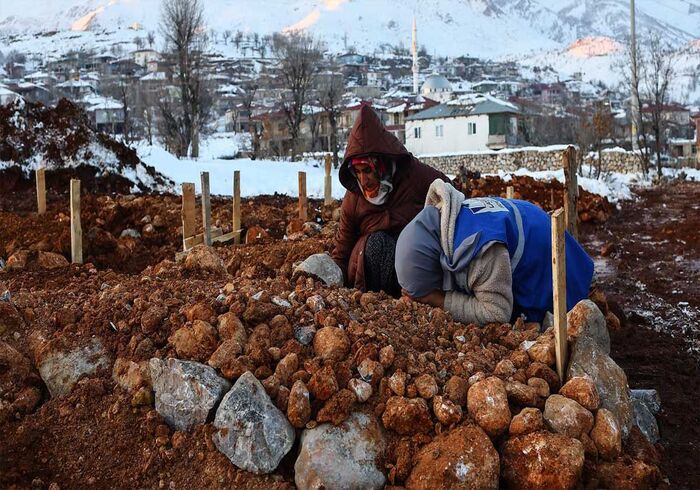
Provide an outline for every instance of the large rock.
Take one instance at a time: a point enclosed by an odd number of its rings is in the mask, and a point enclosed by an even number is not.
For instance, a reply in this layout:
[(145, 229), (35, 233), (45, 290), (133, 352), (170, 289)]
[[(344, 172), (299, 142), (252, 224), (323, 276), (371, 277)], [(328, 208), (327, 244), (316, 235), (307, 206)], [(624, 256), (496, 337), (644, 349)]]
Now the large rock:
[(658, 414), (661, 408), (661, 401), (658, 392), (654, 389), (631, 389), (631, 396), (633, 400), (638, 400), (645, 404), (649, 411), (656, 415)]
[(149, 364), (155, 397), (155, 407), (157, 411), (173, 429), (187, 431), (196, 425), (205, 423), (211, 411), (231, 386), (229, 382), (218, 376), (213, 368), (199, 363), (171, 358), (164, 361), (157, 358), (152, 358)]
[(57, 253), (40, 251), (39, 250), (37, 258), (37, 265), (41, 268), (50, 270), (60, 268), (67, 267), (70, 265), (68, 261), (64, 256)]
[(288, 453), (293, 444), (295, 436), (294, 429), (285, 416), (274, 404), (259, 381), (248, 371), (243, 374), (224, 397), (216, 413), (214, 425), (219, 430), (214, 433), (213, 440), (218, 449), (237, 467), (255, 473), (269, 473), (275, 470), (284, 456)]
[(350, 351), (351, 344), (347, 334), (343, 329), (335, 327), (325, 327), (318, 330), (313, 340), (314, 350), (317, 356), (324, 360), (340, 361), (346, 358)]
[(24, 320), (14, 305), (9, 302), (0, 301), (0, 335), (6, 332), (12, 332), (25, 325)]
[(219, 275), (226, 275), (226, 268), (223, 261), (214, 248), (203, 245), (199, 245), (192, 248), (188, 253), (185, 259), (184, 266), (184, 270), (194, 271), (207, 272)]
[(491, 437), (496, 437), (508, 430), (511, 419), (511, 414), (508, 403), (507, 392), (503, 381), (496, 377), (489, 377), (472, 385), (469, 390), (467, 396), (467, 402), (468, 412), (482, 429)]
[(658, 426), (655, 416), (649, 408), (648, 405), (638, 398), (633, 398), (632, 402), (633, 408), (633, 417), (634, 423), (640, 430), (645, 437), (654, 445), (660, 438)]
[(573, 377), (566, 382), (559, 391), (560, 395), (567, 397), (577, 402), (585, 408), (592, 411), (597, 410), (600, 404), (600, 398), (595, 385), (591, 379), (586, 377)]
[(538, 489), (558, 490), (572, 489), (576, 488), (581, 477), (585, 457), (583, 444), (578, 440), (559, 434), (541, 431), (509, 439), (504, 445), (501, 452), (501, 462), (503, 478), (507, 487), (522, 490)]
[(594, 423), (594, 418), (591, 412), (587, 410), (575, 401), (560, 395), (552, 395), (547, 399), (543, 415), (545, 420), (552, 429), (556, 432), (561, 433), (573, 438), (580, 438), (582, 434), (588, 434), (593, 427)]
[(343, 275), (342, 271), (329, 255), (325, 253), (318, 253), (310, 256), (295, 268), (293, 275), (306, 274), (314, 276), (318, 278), (328, 286), (338, 285), (342, 287), (343, 281)]
[(202, 320), (195, 320), (191, 326), (186, 325), (178, 329), (168, 338), (168, 342), (174, 347), (179, 356), (189, 359), (203, 362), (207, 361), (217, 348), (218, 344), (217, 331), (213, 326)]
[(485, 432), (478, 426), (471, 424), (465, 424), (447, 433), (443, 433), (419, 451), (415, 458), (416, 463), (406, 483), (406, 489), (412, 489), (495, 489), (499, 488), (499, 455)]
[(567, 380), (578, 376), (582, 377), (587, 376), (594, 381), (600, 400), (600, 406), (611, 411), (619, 422), (624, 438), (626, 438), (633, 424), (633, 409), (630, 392), (625, 373), (591, 337), (584, 337), (578, 338), (573, 347), (567, 375)]
[(355, 412), (340, 425), (322, 424), (314, 428), (305, 430), (301, 437), (300, 452), (295, 464), (295, 484), (301, 489), (378, 489), (385, 485), (385, 477), (380, 464), (387, 445), (380, 424), (373, 416)]
[(571, 340), (584, 337), (594, 340), (605, 354), (610, 354), (610, 338), (606, 322), (605, 317), (598, 307), (593, 301), (587, 299), (579, 302), (567, 313), (567, 324), (568, 338)]
[(596, 476), (600, 485), (604, 488), (619, 490), (633, 490), (657, 488), (658, 487), (661, 476), (657, 466), (640, 461), (634, 460), (628, 462), (622, 458), (612, 462), (602, 462), (597, 465), (596, 472)]
[(403, 435), (410, 435), (429, 432), (433, 426), (428, 406), (425, 400), (421, 398), (417, 398), (411, 399), (400, 396), (393, 396), (387, 401), (384, 413), (382, 416), (382, 421), (385, 427)]
[(595, 420), (595, 424), (590, 434), (591, 438), (595, 444), (599, 455), (606, 460), (613, 460), (622, 453), (622, 440), (619, 425), (614, 415), (609, 410), (601, 409), (596, 413)]
[(109, 368), (112, 361), (99, 339), (93, 339), (84, 345), (75, 347), (65, 347), (60, 341), (50, 343), (41, 351), (37, 365), (41, 377), (53, 398), (59, 398), (68, 394), (81, 376), (95, 374), (98, 370)]

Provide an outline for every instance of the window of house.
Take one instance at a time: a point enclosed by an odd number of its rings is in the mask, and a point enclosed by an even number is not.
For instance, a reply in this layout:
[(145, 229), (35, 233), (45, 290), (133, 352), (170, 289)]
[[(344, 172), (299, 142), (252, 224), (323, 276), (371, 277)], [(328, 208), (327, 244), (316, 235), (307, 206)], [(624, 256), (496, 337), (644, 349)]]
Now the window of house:
[(468, 135), (472, 135), (476, 134), (476, 123), (470, 122), (469, 121), (467, 129)]
[(414, 138), (416, 139), (420, 139), (421, 137), (421, 128), (419, 127), (415, 127), (414, 130)]
[(435, 128), (435, 136), (438, 137), (443, 137), (443, 125), (436, 125)]

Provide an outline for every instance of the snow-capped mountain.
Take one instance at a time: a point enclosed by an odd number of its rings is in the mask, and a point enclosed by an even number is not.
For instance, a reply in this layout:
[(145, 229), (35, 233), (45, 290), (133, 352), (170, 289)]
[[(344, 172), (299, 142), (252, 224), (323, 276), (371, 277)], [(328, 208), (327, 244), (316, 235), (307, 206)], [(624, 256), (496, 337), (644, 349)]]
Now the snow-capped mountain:
[[(564, 47), (582, 37), (604, 36), (622, 41), (629, 30), (629, 0), (401, 0), (239, 0), (203, 0), (209, 30), (221, 32), (238, 30), (263, 34), (292, 29), (306, 29), (324, 39), (333, 51), (343, 51), (349, 44), (369, 53), (383, 44), (410, 44), (412, 16), (418, 19), (419, 41), (429, 52), (444, 55), (468, 54), (485, 57), (497, 57)], [(73, 31), (73, 39), (80, 42), (79, 32), (110, 33), (117, 39), (121, 33), (130, 40), (135, 37), (134, 29), (157, 32), (161, 0), (25, 0), (21, 2), (2, 0), (0, 4), (0, 46), (11, 44), (12, 36), (24, 37), (31, 34)], [(700, 0), (637, 0), (637, 22), (639, 31), (661, 31), (675, 44), (682, 45), (700, 37)]]

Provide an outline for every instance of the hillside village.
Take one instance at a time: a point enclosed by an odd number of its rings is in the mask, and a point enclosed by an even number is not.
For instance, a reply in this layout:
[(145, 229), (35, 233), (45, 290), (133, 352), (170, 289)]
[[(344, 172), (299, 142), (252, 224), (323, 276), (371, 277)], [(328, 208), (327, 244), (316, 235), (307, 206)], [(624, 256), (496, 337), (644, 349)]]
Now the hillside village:
[[(340, 150), (361, 106), (369, 103), (379, 114), (386, 126), (416, 155), (450, 154), (556, 144), (574, 140), (586, 151), (620, 147), (631, 150), (628, 94), (618, 88), (584, 81), (580, 73), (564, 79), (550, 67), (525, 68), (514, 62), (503, 62), (464, 56), (453, 58), (431, 56), (414, 41), (414, 48), (384, 47), (370, 55), (358, 52), (351, 46), (343, 53), (324, 52), (317, 65), (305, 102), (298, 144), (303, 153), (334, 151), (334, 133)], [(74, 50), (54, 59), (12, 51), (3, 54), (0, 72), (0, 105), (19, 99), (51, 105), (65, 97), (84, 109), (97, 130), (119, 137), (128, 144), (137, 140), (158, 143), (163, 114), (159, 107), (163, 100), (178, 100), (176, 72), (172, 57), (158, 49), (153, 32), (145, 33), (135, 26), (133, 43), (120, 43), (94, 50)], [(237, 144), (232, 144), (230, 157), (271, 158), (291, 156), (291, 134), (283, 103), (289, 91), (275, 53), (273, 36), (227, 32), (220, 33), (216, 43), (230, 46), (235, 55), (224, 55), (216, 50), (203, 52), (204, 87), (208, 103), (202, 133), (237, 133)], [(677, 164), (692, 165), (697, 157), (695, 126), (700, 127), (700, 114), (695, 107), (670, 102), (659, 109), (666, 123), (663, 152)], [(330, 87), (340, 88), (333, 100), (324, 100), (322, 93)], [(652, 113), (652, 106), (641, 109)]]

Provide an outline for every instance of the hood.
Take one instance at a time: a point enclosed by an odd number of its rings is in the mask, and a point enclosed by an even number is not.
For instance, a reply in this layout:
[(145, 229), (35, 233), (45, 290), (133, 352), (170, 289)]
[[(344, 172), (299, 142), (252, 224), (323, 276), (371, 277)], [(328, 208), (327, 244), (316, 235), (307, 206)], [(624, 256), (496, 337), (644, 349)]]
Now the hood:
[(361, 194), (358, 184), (350, 168), (350, 160), (355, 157), (369, 155), (387, 156), (392, 157), (396, 166), (396, 173), (400, 172), (401, 167), (411, 161), (411, 155), (397, 138), (385, 128), (376, 112), (368, 105), (363, 105), (348, 138), (347, 147), (339, 173), (339, 179), (342, 185), (349, 191)]

